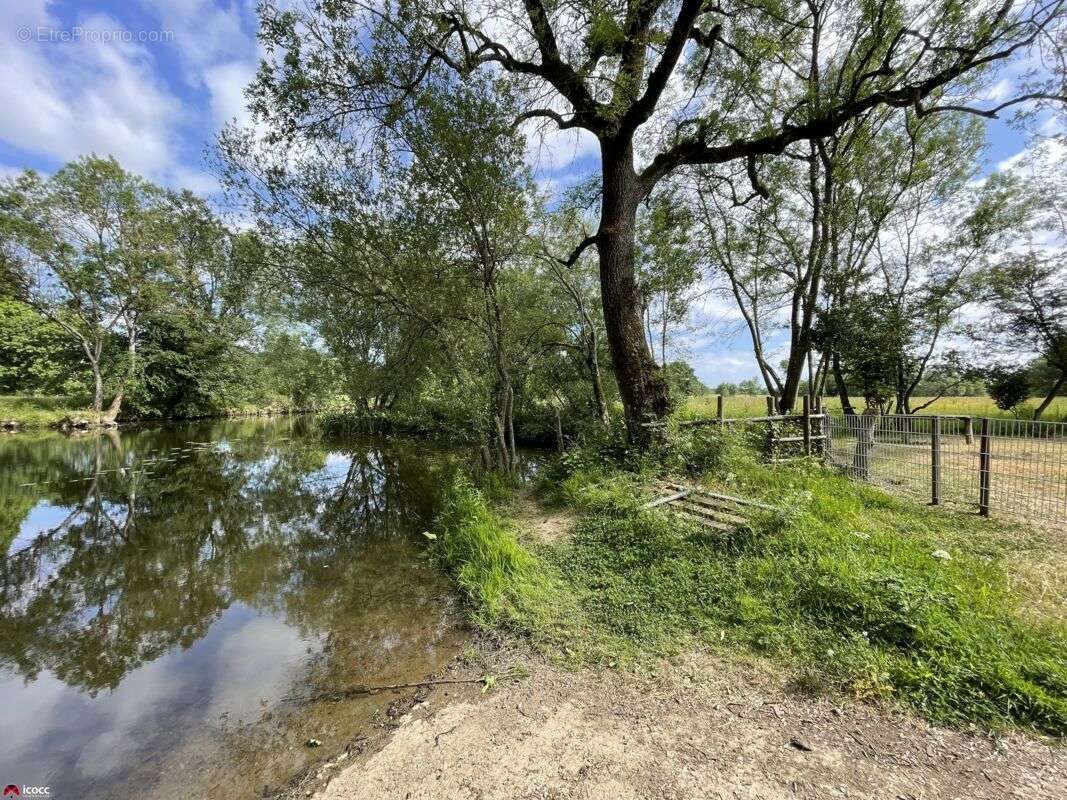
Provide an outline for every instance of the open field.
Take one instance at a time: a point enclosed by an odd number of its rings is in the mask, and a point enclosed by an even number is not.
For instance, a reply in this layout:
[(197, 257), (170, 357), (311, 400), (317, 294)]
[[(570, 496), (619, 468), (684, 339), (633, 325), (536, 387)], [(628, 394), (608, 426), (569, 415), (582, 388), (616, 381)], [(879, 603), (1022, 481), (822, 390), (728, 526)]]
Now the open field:
[[(1031, 419), (1039, 400), (1032, 399), (1023, 404), (1017, 414), (1002, 411), (987, 397), (946, 396), (936, 401), (920, 413), (934, 415), (965, 415), (979, 417), (1014, 419)], [(760, 416), (766, 413), (765, 395), (733, 395), (724, 397), (724, 411), (727, 418)], [(688, 398), (679, 409), (679, 416), (684, 419), (714, 417), (716, 412), (716, 395), (709, 394)], [(1042, 417), (1043, 421), (1058, 422), (1067, 421), (1067, 397), (1060, 396), (1054, 400)], [(830, 412), (840, 412), (841, 406), (838, 397), (826, 397), (823, 404)], [(918, 397), (913, 399), (916, 406), (926, 403), (929, 398)]]
[[(846, 469), (851, 476), (861, 478), (927, 502), (933, 502), (936, 487), (939, 502), (976, 510), (980, 507), (982, 469), (980, 428), (976, 425), (969, 437), (960, 420), (942, 419), (937, 448), (939, 467), (935, 486), (932, 420), (892, 416), (879, 418), (865, 468), (857, 439), (858, 426), (839, 416), (832, 417), (832, 462)], [(987, 504), (992, 515), (1013, 517), (1060, 528), (1067, 526), (1067, 424), (993, 419), (989, 424)]]

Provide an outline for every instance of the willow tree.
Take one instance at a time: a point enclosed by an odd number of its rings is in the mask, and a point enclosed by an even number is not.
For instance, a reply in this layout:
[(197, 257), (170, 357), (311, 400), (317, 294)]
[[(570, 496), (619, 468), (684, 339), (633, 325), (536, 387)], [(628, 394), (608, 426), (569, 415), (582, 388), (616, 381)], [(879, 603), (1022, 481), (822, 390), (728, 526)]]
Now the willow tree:
[[(962, 192), (977, 170), (985, 130), (979, 122), (943, 116), (921, 118), (910, 111), (900, 114), (884, 111), (854, 120), (830, 137), (792, 150), (764, 175), (769, 196), (740, 199), (729, 175), (699, 172), (695, 193), (713, 277), (723, 277), (724, 290), (736, 304), (751, 337), (753, 351), (768, 394), (775, 396), (783, 414), (794, 409), (806, 367), (810, 392), (818, 392), (832, 370), (844, 410), (850, 408), (837, 340), (854, 334), (842, 319), (843, 309), (873, 292), (898, 306), (898, 318), (907, 319), (903, 304), (932, 266), (928, 257), (920, 270), (918, 251), (931, 255), (930, 236), (917, 234), (920, 222), (930, 226), (946, 218), (946, 207)], [(781, 367), (776, 364), (767, 345), (783, 327), (788, 334)], [(935, 345), (948, 315), (927, 304), (937, 328), (931, 344)], [(963, 282), (963, 272), (947, 279), (942, 299)], [(885, 280), (894, 288), (893, 297), (883, 284)]]
[(602, 195), (598, 230), (575, 245), (575, 254), (594, 245), (600, 257), (601, 294), (608, 338), (631, 439), (645, 439), (645, 423), (670, 411), (667, 386), (645, 340), (635, 262), (635, 223), (638, 206), (671, 174), (685, 166), (742, 162), (755, 192), (764, 193), (760, 178), (764, 159), (779, 155), (793, 143), (826, 138), (855, 118), (879, 107), (912, 108), (919, 114), (973, 110), (989, 116), (1025, 101), (1055, 102), (1066, 95), (1060, 78), (1017, 85), (1017, 93), (995, 106), (971, 110), (966, 101), (983, 82), (995, 80), (998, 67), (1033, 56), (1034, 48), (1054, 47), (1062, 31), (1065, 0), (937, 0), (933, 2), (814, 0), (785, 5), (771, 0), (652, 0), (549, 2), (542, 0), (405, 0), (381, 5), (355, 0), (320, 0), (301, 10), (281, 10), (269, 3), (261, 7), (261, 40), (266, 56), (250, 93), (253, 109), (283, 145), (293, 137), (370, 139), (375, 129), (390, 129), (408, 110), (420, 84), (447, 70), (463, 75), (477, 69), (509, 73), (522, 83), (525, 103), (516, 120), (587, 132), (599, 146)]
[[(7, 246), (9, 273), (0, 289), (14, 295), (64, 331), (80, 347), (93, 378), (93, 409), (100, 421), (113, 422), (137, 373), (139, 337), (144, 319), (163, 303), (163, 278), (174, 258), (175, 233), (169, 196), (164, 190), (123, 169), (114, 159), (90, 156), (68, 164), (47, 179), (30, 170), (0, 185), (0, 223)], [(110, 370), (120, 373), (108, 410), (103, 409), (105, 374)], [(116, 337), (125, 345), (124, 368), (110, 363), (109, 352)]]

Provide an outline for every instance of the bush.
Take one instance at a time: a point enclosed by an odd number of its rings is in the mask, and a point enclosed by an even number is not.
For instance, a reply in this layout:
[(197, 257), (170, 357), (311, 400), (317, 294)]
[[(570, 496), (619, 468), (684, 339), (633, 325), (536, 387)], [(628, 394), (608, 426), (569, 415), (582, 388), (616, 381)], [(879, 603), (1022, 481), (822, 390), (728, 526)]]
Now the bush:
[(413, 434), (465, 441), (475, 440), (480, 436), (475, 426), (467, 420), (462, 421), (393, 409), (385, 410), (344, 408), (321, 412), (316, 418), (323, 433), (330, 436), (360, 434)]
[(1027, 369), (1016, 370), (1005, 368), (996, 368), (990, 372), (986, 384), (989, 395), (999, 409), (1003, 411), (1011, 411), (1028, 399), (1030, 392), (1029, 374)]

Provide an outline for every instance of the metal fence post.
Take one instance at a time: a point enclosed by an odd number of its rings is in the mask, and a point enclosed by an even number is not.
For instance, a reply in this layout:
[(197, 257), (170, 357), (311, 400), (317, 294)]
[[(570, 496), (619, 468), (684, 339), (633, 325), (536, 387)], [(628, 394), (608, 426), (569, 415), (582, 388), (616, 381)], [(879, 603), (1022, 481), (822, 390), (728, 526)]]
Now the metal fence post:
[(832, 463), (832, 421), (829, 412), (824, 411), (822, 415), (821, 431), (824, 437), (822, 441), (823, 454), (823, 458), (826, 463)]
[(810, 396), (806, 393), (802, 399), (803, 425), (803, 444), (805, 456), (811, 456), (811, 409)]
[(981, 419), (979, 471), (979, 514), (987, 518), (990, 514), (991, 490), (991, 451), (990, 420), (986, 418)]
[(860, 423), (857, 432), (856, 447), (853, 460), (853, 473), (865, 480), (870, 480), (872, 472), (872, 463), (876, 440), (876, 432), (879, 419), (879, 412), (868, 406), (859, 418)]
[(941, 501), (942, 466), (941, 453), (941, 416), (933, 416), (932, 421), (931, 444), (931, 505), (939, 505)]

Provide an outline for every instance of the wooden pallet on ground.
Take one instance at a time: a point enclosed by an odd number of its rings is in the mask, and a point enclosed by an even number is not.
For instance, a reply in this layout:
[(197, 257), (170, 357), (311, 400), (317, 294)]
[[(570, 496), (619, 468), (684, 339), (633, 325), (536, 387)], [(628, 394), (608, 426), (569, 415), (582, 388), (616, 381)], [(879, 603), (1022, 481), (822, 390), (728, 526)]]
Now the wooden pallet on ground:
[(713, 492), (676, 483), (664, 483), (663, 490), (668, 493), (645, 504), (645, 508), (664, 507), (672, 513), (714, 531), (728, 533), (736, 530), (745, 524), (750, 514), (758, 510), (777, 510), (771, 506), (754, 501)]

